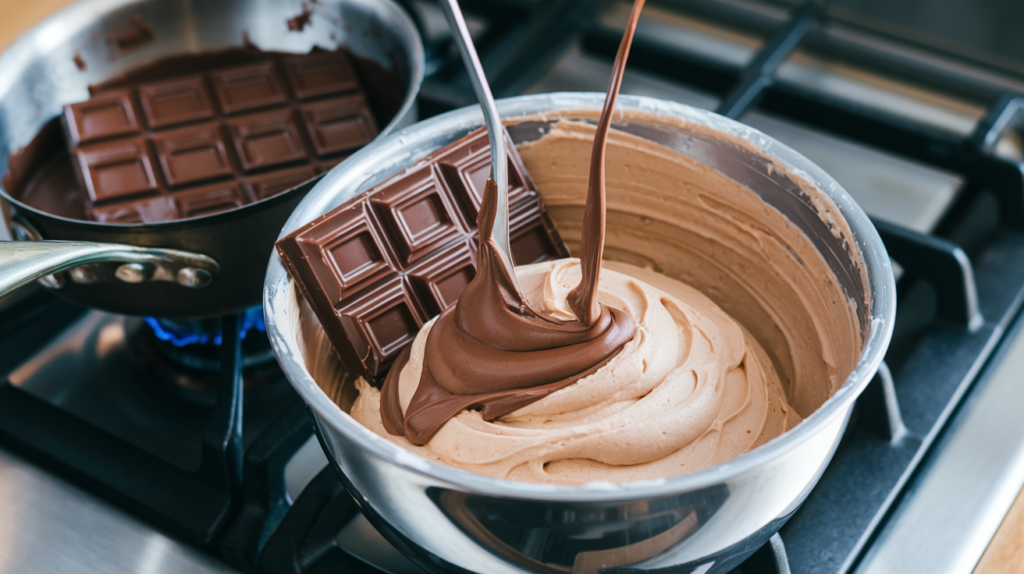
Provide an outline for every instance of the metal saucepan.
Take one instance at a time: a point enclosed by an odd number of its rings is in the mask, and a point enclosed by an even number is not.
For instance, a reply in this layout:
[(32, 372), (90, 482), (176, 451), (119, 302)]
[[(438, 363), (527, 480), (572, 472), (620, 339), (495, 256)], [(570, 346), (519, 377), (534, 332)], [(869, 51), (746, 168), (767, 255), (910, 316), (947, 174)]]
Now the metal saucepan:
[[(88, 86), (167, 56), (239, 47), (246, 41), (264, 50), (304, 53), (316, 46), (331, 49), (344, 44), (354, 55), (374, 61), (394, 73), (404, 87), (404, 96), (380, 136), (415, 121), (415, 101), (423, 76), (423, 52), (420, 37), (408, 15), (391, 0), (321, 0), (312, 4), (297, 0), (266, 1), (246, 0), (191, 1), (169, 0), (80, 0), (35, 26), (0, 55), (0, 173), (8, 172), (8, 155), (22, 148), (69, 103), (88, 99)], [(168, 317), (204, 317), (237, 311), (260, 304), (261, 281), (279, 229), (312, 184), (308, 183), (268, 199), (220, 214), (156, 224), (116, 225), (61, 217), (27, 205), (0, 188), (0, 207), (15, 241), (0, 241), (0, 297), (37, 278), (64, 297), (78, 303), (116, 313)], [(151, 41), (129, 49), (108, 40), (140, 17), (152, 30)], [(290, 31), (286, 22), (305, 11), (309, 5), (313, 17), (301, 31)]]
[[(721, 465), (663, 479), (617, 485), (550, 486), (500, 480), (456, 469), (415, 456), (361, 426), (334, 401), (352, 401), (351, 379), (331, 353), (325, 337), (277, 257), (273, 255), (265, 283), (264, 310), (268, 334), (284, 372), (308, 406), (323, 447), (369, 519), (393, 544), (430, 571), (503, 573), (548, 572), (726, 572), (759, 547), (794, 513), (821, 475), (840, 441), (856, 400), (876, 372), (891, 337), (895, 312), (895, 286), (890, 263), (878, 234), (863, 211), (835, 181), (806, 158), (758, 131), (715, 114), (651, 98), (620, 96), (614, 125), (698, 160), (751, 189), (807, 234), (855, 305), (864, 345), (854, 369), (839, 389), (799, 425), (766, 444)], [(483, 124), (479, 107), (473, 106), (423, 121), (361, 150), (315, 185), (284, 226), (282, 236)], [(595, 94), (545, 94), (500, 100), (497, 106), (515, 141), (539, 137), (538, 125), (558, 117), (595, 119), (605, 95)], [(579, 226), (562, 230), (564, 239), (578, 240)], [(835, 233), (833, 224), (844, 219), (850, 233)], [(514, 122), (523, 117), (535, 118), (517, 128)]]

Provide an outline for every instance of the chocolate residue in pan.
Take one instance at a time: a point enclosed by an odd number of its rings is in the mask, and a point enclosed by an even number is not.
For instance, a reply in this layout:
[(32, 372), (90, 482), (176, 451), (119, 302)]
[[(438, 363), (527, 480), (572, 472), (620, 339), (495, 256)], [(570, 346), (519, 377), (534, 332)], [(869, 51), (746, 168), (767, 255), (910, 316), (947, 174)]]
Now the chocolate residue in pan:
[(108, 43), (115, 46), (123, 52), (128, 52), (133, 51), (148, 43), (152, 42), (155, 36), (155, 32), (153, 27), (145, 21), (141, 14), (135, 13), (132, 16), (128, 23), (123, 26), (120, 31), (116, 33), (112, 30), (108, 32), (107, 37)]
[[(61, 123), (61, 115), (46, 124), (29, 145), (9, 156), (9, 171), (3, 176), (0, 187), (13, 198), (41, 211), (73, 219), (87, 219), (73, 165), (67, 153), (67, 143)], [(299, 55), (262, 51), (250, 43), (246, 46), (211, 52), (170, 56), (88, 87), (93, 95), (103, 91), (123, 88), (131, 84), (202, 72), (207, 69), (251, 63), (277, 55)], [(370, 60), (349, 54), (357, 75), (366, 90), (370, 106), (378, 126), (386, 126), (400, 109), (406, 87), (395, 73)], [(316, 47), (311, 53), (323, 53), (327, 51)]]
[(87, 219), (74, 169), (66, 149), (66, 144), (60, 118), (58, 117), (47, 123), (28, 146), (9, 156), (9, 171), (4, 175), (0, 185), (16, 199), (45, 212), (61, 217), (83, 220)]
[(287, 21), (288, 30), (297, 32), (304, 30), (306, 26), (311, 25), (312, 12), (307, 4), (303, 4), (301, 13)]
[(73, 57), (73, 60), (77, 68), (81, 71), (85, 71), (87, 67), (86, 63), (79, 53), (76, 52)]

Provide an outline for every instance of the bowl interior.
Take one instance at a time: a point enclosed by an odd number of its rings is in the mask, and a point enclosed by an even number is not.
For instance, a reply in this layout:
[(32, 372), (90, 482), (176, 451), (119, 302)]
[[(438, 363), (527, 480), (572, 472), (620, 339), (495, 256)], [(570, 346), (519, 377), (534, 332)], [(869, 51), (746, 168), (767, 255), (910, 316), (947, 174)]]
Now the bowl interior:
[[(740, 141), (696, 126), (665, 125), (662, 119), (641, 114), (621, 118), (608, 141), (606, 172), (607, 198), (607, 232), (604, 259), (650, 269), (699, 289), (749, 330), (767, 352), (780, 375), (791, 405), (806, 418), (839, 388), (856, 366), (870, 322), (870, 304), (865, 297), (864, 265), (857, 249), (849, 249), (850, 230), (842, 219), (829, 221), (827, 214), (839, 212), (834, 204), (768, 157), (760, 155)], [(578, 256), (594, 128), (590, 113), (572, 112), (543, 120), (522, 118), (508, 128), (555, 224), (574, 256)], [(347, 411), (355, 395), (349, 377), (337, 375), (344, 370), (319, 339), (305, 352), (305, 362), (327, 368), (326, 374), (312, 371), (314, 380)], [(685, 137), (686, 154), (658, 143), (670, 132), (678, 144)], [(541, 241), (536, 230), (512, 236), (512, 244)], [(303, 306), (304, 325), (316, 322)]]
[[(814, 433), (816, 427), (844, 414), (879, 365), (890, 336), (895, 307), (891, 269), (877, 235), (864, 213), (830, 177), (797, 153), (744, 125), (681, 105), (638, 97), (621, 98), (608, 155), (608, 237), (606, 258), (650, 267), (701, 289), (759, 338), (786, 383), (791, 402), (807, 420), (782, 436), (726, 464), (674, 478), (660, 486), (644, 485), (637, 489), (671, 490), (713, 482), (753, 467)], [(352, 398), (347, 374), (334, 358), (318, 325), (275, 256), (265, 284), (265, 311), (272, 342), (289, 378), (317, 414), (334, 429), (381, 458), (463, 485), (514, 492), (528, 496), (606, 496), (587, 487), (549, 492), (504, 481), (492, 481), (432, 463), (412, 465), (397, 447), (375, 437), (341, 410)], [(499, 101), (499, 109), (562, 235), (572, 249), (577, 247), (591, 141), (585, 137), (599, 114), (600, 94), (546, 94)], [(466, 108), (416, 125), (358, 153), (314, 188), (286, 225), (281, 236), (407, 167), (430, 152), (465, 135), (482, 123), (478, 111)], [(542, 143), (562, 126), (572, 126), (582, 134), (570, 155), (549, 166)], [(660, 159), (643, 166), (621, 153), (632, 146)], [(728, 232), (709, 232), (706, 218), (715, 218)], [(744, 269), (768, 267), (770, 272), (749, 274)], [(631, 188), (627, 195), (615, 195), (622, 186)]]

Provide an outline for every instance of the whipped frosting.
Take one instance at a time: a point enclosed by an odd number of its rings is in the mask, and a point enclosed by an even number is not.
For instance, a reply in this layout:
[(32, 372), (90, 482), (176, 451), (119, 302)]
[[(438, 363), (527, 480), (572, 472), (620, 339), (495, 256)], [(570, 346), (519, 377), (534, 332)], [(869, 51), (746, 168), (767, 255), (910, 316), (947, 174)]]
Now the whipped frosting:
[[(681, 474), (723, 462), (768, 441), (802, 420), (789, 403), (771, 360), (751, 334), (699, 291), (651, 270), (615, 262), (605, 262), (599, 277), (598, 302), (628, 314), (637, 325), (635, 335), (619, 352), (594, 373), (535, 402), (488, 423), (479, 410), (464, 410), (446, 422), (424, 446), (413, 445), (407, 438), (387, 433), (381, 421), (381, 392), (361, 379), (355, 383), (359, 394), (349, 412), (356, 420), (389, 440), (419, 455), (465, 470), (511, 480), (564, 484), (580, 484), (593, 481), (622, 482)], [(565, 302), (569, 291), (581, 282), (579, 260), (569, 259), (516, 268), (525, 297), (538, 309), (564, 321), (576, 317)], [(407, 408), (419, 384), (431, 323), (425, 325), (412, 345), (409, 361), (398, 377), (398, 394), (402, 410)]]
[[(606, 260), (619, 261), (650, 269), (698, 289), (752, 334), (772, 360), (790, 403), (805, 419), (841, 386), (855, 366), (863, 347), (862, 327), (857, 314), (858, 304), (842, 287), (832, 269), (810, 239), (798, 226), (748, 188), (702, 162), (646, 139), (613, 128), (608, 138)], [(542, 138), (517, 146), (521, 157), (544, 200), (549, 215), (573, 254), (580, 252), (581, 221), (588, 190), (588, 171), (595, 126), (579, 121), (560, 120)], [(838, 210), (823, 193), (798, 177), (793, 178), (839, 239), (853, 236)], [(633, 111), (630, 118), (679, 124), (694, 138), (721, 139), (727, 137), (720, 132), (662, 116), (646, 116)], [(736, 155), (765, 156), (748, 143), (735, 139)], [(860, 254), (851, 246), (851, 257), (860, 262)], [(870, 309), (870, 301), (860, 301), (859, 306)], [(584, 112), (571, 112), (572, 117), (584, 117)], [(551, 121), (557, 113), (539, 119)]]

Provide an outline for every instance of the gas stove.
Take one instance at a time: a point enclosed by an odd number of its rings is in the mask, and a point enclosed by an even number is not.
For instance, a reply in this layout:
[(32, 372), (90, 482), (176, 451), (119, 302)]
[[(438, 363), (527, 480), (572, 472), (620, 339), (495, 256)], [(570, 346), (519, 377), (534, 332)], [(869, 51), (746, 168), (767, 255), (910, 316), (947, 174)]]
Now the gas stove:
[[(852, 0), (823, 5), (724, 0), (649, 2), (634, 44), (622, 92), (676, 100), (738, 118), (802, 152), (834, 176), (871, 215), (898, 269), (898, 310), (894, 339), (882, 368), (862, 398), (832, 462), (808, 499), (775, 537), (736, 570), (736, 574), (884, 572), (970, 572), (1024, 483), (1024, 421), (1015, 410), (1023, 401), (1024, 342), (1019, 317), (1024, 295), (1024, 156), (1017, 128), (1024, 74), (1012, 60), (984, 56), (987, 46), (975, 37), (956, 38), (960, 44), (931, 42), (942, 22), (928, 20), (929, 29), (907, 30), (910, 7), (880, 19)], [(420, 571), (366, 523), (322, 454), (302, 405), (270, 357), (258, 310), (197, 324), (124, 317), (76, 307), (35, 286), (0, 302), (0, 523), (0, 572), (113, 572), (403, 573)], [(629, 3), (562, 0), (519, 2), (463, 1), (496, 96), (555, 91), (604, 91)], [(422, 118), (475, 102), (440, 14), (429, 1), (406, 1), (425, 36), (428, 74), (419, 100)]]

